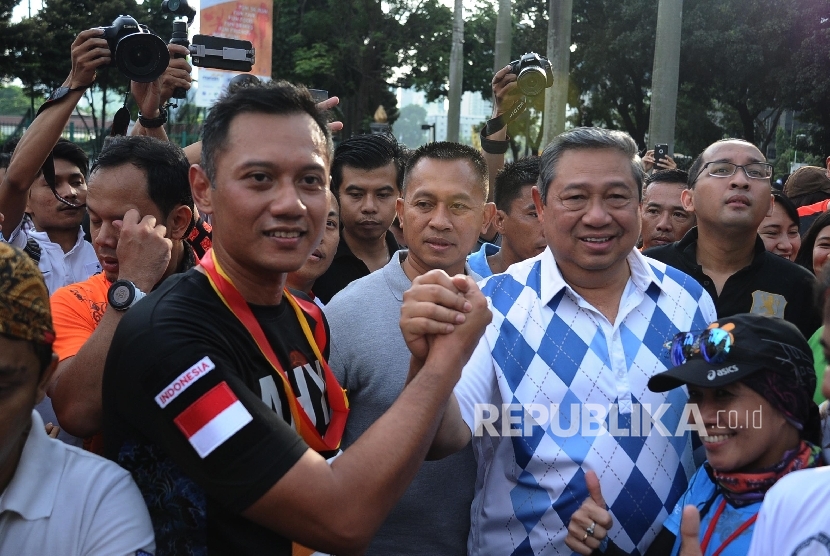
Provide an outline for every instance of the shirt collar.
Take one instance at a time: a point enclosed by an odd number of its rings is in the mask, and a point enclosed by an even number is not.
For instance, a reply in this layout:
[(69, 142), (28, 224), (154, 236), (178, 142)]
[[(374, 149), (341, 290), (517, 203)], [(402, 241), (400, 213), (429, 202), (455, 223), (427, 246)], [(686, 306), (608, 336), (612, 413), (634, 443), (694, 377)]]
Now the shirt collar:
[(43, 421), (37, 411), (33, 410), (31, 427), (19, 462), (13, 478), (4, 492), (0, 496), (0, 514), (10, 510), (18, 514), (24, 519), (33, 520), (49, 517), (52, 512), (64, 466), (65, 454), (60, 441), (49, 438), (46, 434)]
[[(689, 230), (679, 242), (677, 242), (676, 247), (682, 254), (682, 255), (693, 268), (699, 267), (697, 260), (696, 250), (699, 238), (698, 227), (696, 226)], [(762, 239), (756, 234), (756, 239), (754, 248), (753, 259), (748, 267), (756, 267), (762, 263), (766, 253), (766, 249)]]
[[(51, 244), (60, 247), (60, 246), (51, 240), (46, 232), (40, 232), (33, 229), (28, 235), (42, 244)], [(70, 251), (64, 254), (67, 256), (72, 254), (84, 244), (85, 240), (83, 229), (79, 227), (77, 240)]]
[[(549, 246), (540, 256), (541, 270), (540, 300), (543, 305), (547, 305), (551, 300), (565, 288), (569, 289), (576, 297), (582, 297), (563, 279)], [(633, 249), (626, 259), (631, 273), (630, 280), (638, 291), (645, 292), (653, 283), (660, 287), (661, 283), (648, 263), (646, 258), (637, 249)]]

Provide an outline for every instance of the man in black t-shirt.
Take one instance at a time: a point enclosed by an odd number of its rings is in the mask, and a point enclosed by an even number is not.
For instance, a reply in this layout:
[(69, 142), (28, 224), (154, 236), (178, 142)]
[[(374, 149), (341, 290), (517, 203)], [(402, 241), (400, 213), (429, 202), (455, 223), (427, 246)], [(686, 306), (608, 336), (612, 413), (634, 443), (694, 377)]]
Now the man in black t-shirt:
[(368, 275), (384, 266), (399, 248), (394, 235), (390, 228), (395, 217), (396, 200), (400, 197), (404, 165), (406, 161), (406, 150), (391, 134), (370, 134), (354, 136), (342, 142), (335, 151), (331, 171), (331, 189), (337, 196), (340, 206), (340, 219), (342, 227), (337, 251), (329, 269), (316, 280), (314, 292), (326, 304), (339, 292), (354, 281)]
[[(212, 216), (214, 248), (196, 269), (169, 280), (124, 316), (116, 332), (107, 361), (103, 383), (106, 453), (132, 472), (149, 507), (156, 533), (158, 554), (231, 553), (235, 556), (291, 553), (289, 538), (315, 549), (333, 553), (360, 553), (402, 494), (422, 463), (454, 385), (491, 316), (483, 297), (471, 279), (434, 272), (417, 279), (416, 284), (440, 283), (454, 292), (421, 290), (406, 297), (400, 323), (412, 351), (422, 353), (428, 340), (432, 346), (420, 369), (387, 413), (349, 449), (331, 462), (322, 459), (336, 451), (345, 418), (343, 393), (324, 363), (328, 350), (326, 323), (312, 303), (283, 293), (287, 274), (301, 267), (321, 239), (325, 225), (332, 138), (308, 91), (279, 82), (236, 90), (214, 105), (204, 125), (201, 165), (191, 167), (190, 180), (198, 211)], [(442, 298), (455, 325), (450, 334), (429, 338), (430, 334), (447, 329), (418, 310), (431, 295)]]
[(763, 242), (757, 234), (758, 226), (773, 209), (770, 180), (772, 169), (756, 146), (743, 140), (731, 139), (713, 143), (694, 161), (689, 172), (689, 188), (682, 192), (681, 201), (685, 209), (696, 215), (697, 225), (678, 242), (646, 250), (643, 254), (675, 267), (695, 278), (713, 298), (719, 319), (739, 313), (751, 313), (786, 319), (796, 325), (806, 337), (810, 337), (820, 325), (820, 315), (813, 302), (814, 277), (802, 267), (766, 251)]

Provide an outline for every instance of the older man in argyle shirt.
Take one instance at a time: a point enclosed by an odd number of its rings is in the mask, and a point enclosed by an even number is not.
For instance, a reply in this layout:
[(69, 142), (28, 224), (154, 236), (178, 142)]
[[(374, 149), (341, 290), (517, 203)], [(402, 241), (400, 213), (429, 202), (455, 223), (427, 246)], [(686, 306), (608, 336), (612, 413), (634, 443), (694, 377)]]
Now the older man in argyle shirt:
[[(541, 175), (533, 194), (549, 247), (542, 253), (482, 282), (482, 290), (490, 302), (493, 318), (454, 391), (429, 457), (443, 457), (472, 441), (478, 467), (477, 489), (471, 511), (469, 554), (556, 555), (573, 553), (565, 544), (570, 517), (588, 495), (584, 472), (595, 470), (615, 524), (608, 536), (619, 548), (633, 554), (643, 554), (685, 488), (693, 467), (686, 396), (681, 389), (658, 395), (647, 390), (648, 378), (666, 369), (670, 355), (665, 345), (678, 331), (703, 330), (716, 316), (712, 299), (694, 279), (673, 268), (643, 256), (634, 248), (640, 232), (639, 207), (643, 178), (635, 142), (625, 133), (582, 127), (558, 136), (542, 154)], [(458, 312), (436, 310), (434, 303), (450, 308), (458, 295), (443, 276), (434, 279), (446, 288), (419, 287), (409, 294), (435, 326), (425, 324), (421, 334), (442, 333)], [(587, 524), (577, 532), (584, 541), (592, 532)], [(411, 374), (418, 370), (418, 358), (414, 357)]]

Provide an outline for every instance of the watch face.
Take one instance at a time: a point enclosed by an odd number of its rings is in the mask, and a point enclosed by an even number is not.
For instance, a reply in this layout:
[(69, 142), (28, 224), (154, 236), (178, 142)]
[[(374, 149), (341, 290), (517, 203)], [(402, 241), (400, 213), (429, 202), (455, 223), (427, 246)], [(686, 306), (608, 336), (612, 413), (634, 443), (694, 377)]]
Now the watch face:
[(48, 98), (47, 101), (54, 101), (59, 99), (66, 95), (70, 91), (69, 87), (60, 87), (55, 89)]
[(111, 301), (114, 305), (122, 307), (128, 305), (130, 300), (131, 294), (131, 288), (127, 285), (123, 284), (119, 284), (114, 287), (111, 293)]

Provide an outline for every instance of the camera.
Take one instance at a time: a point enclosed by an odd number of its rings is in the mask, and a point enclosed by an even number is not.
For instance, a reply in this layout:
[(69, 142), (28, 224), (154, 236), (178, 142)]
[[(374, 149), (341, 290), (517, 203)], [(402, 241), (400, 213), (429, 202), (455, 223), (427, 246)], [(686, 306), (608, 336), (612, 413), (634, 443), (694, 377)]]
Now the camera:
[(164, 40), (153, 34), (143, 25), (139, 25), (135, 19), (128, 15), (121, 15), (113, 21), (111, 26), (102, 28), (104, 33), (103, 37), (107, 42), (113, 57), (114, 63), (123, 74), (133, 81), (145, 83), (154, 81), (163, 74), (169, 63), (169, 54)]
[(536, 96), (547, 88), (551, 87), (553, 83), (553, 75), (551, 63), (548, 59), (532, 52), (524, 54), (521, 58), (510, 63), (511, 72), (517, 75), (517, 83), (520, 90), (525, 96), (532, 97)]
[(188, 25), (192, 23), (196, 14), (196, 10), (189, 6), (187, 0), (163, 0), (161, 8), (164, 13), (171, 13), (178, 16), (186, 17), (188, 21)]

